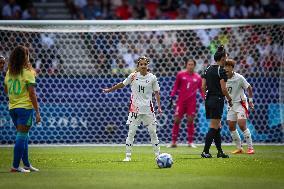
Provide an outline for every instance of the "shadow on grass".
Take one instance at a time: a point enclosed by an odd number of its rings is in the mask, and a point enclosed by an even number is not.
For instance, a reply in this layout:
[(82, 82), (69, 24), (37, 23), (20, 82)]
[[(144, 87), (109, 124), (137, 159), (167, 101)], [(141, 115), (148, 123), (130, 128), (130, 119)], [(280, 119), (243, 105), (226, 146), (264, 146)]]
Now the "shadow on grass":
[(185, 160), (189, 159), (194, 160), (194, 159), (197, 160), (204, 159), (200, 157), (182, 157), (180, 158), (174, 158), (177, 160)]
[(9, 171), (0, 171), (0, 174), (13, 174)]
[(100, 161), (100, 163), (123, 163), (127, 164), (128, 163), (133, 163), (142, 162), (144, 161), (133, 160), (126, 162), (122, 160), (111, 160), (107, 161)]

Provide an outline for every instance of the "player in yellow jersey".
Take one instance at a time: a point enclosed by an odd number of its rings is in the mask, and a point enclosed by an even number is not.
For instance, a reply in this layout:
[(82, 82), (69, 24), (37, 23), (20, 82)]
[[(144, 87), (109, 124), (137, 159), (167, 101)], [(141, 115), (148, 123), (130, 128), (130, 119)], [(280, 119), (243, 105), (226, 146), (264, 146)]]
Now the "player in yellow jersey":
[[(40, 171), (36, 168), (32, 167), (29, 161), (28, 154), (28, 134), (29, 130), (32, 125), (33, 111), (37, 112), (36, 113), (36, 123), (39, 123), (41, 120), (37, 98), (35, 90), (35, 77), (36, 75), (29, 61), (29, 53), (27, 48), (23, 46), (17, 46), (12, 52), (9, 58), (8, 69), (6, 74), (4, 83), (5, 85), (5, 93), (8, 94), (9, 100), (9, 107), (10, 115), (15, 126), (17, 130), (17, 134), (14, 149), (14, 155), (13, 166), (10, 172), (21, 172)], [(19, 166), (21, 159), (23, 162), (24, 168), (20, 168)]]

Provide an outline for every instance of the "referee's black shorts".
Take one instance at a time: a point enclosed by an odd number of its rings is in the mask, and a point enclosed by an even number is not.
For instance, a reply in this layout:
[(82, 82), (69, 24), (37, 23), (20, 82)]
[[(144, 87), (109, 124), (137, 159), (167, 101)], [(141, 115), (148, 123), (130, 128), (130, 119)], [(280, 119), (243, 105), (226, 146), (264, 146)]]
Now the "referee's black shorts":
[(205, 105), (206, 115), (206, 119), (221, 119), (223, 113), (224, 103), (224, 97), (220, 96), (208, 96), (207, 98), (206, 96)]

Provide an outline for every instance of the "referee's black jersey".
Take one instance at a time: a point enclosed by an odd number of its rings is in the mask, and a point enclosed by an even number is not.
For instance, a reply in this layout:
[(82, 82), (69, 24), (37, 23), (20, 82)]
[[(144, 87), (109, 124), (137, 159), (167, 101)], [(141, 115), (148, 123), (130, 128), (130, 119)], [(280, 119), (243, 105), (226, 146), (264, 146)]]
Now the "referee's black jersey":
[(223, 79), (224, 79), (225, 83), (227, 80), (227, 76), (223, 66), (215, 65), (211, 65), (209, 66), (208, 66), (202, 75), (203, 76), (201, 77), (206, 79), (206, 87), (207, 87), (206, 91), (207, 91), (206, 95), (207, 97), (212, 96), (224, 96), (221, 89), (220, 80)]

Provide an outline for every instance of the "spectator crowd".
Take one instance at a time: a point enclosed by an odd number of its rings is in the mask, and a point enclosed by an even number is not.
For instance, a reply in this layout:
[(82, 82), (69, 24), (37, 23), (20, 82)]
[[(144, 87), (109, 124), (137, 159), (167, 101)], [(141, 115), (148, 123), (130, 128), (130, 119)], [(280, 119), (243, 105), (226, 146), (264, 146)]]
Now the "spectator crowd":
[(251, 18), (255, 19), (260, 18), (278, 18), (283, 17), (283, 2), (281, 3), (275, 0), (119, 0), (115, 1), (107, 0), (66, 0), (66, 3), (74, 19), (125, 19), (123, 20), (132, 19), (242, 19)]
[[(248, 19), (271, 18), (283, 18), (284, 6), (284, 2), (275, 0), (114, 0), (60, 0), (65, 2), (66, 6), (69, 11), (71, 16), (74, 19), (87, 20), (99, 19), (114, 20), (124, 19), (122, 20), (134, 19), (138, 20), (145, 19), (208, 19)], [(41, 19), (33, 2), (48, 2), (48, 0), (29, 0), (25, 1), (17, 0), (0, 0), (1, 15), (1, 19), (8, 20), (8, 19), (17, 20), (21, 19), (28, 20), (32, 20)]]
[[(243, 74), (254, 73), (279, 73), (283, 55), (283, 27), (254, 25), (245, 27), (211, 28), (205, 29), (147, 32), (95, 32), (67, 34), (63, 33), (25, 32), (0, 31), (0, 54), (7, 57), (11, 47), (18, 43), (25, 44), (31, 51), (31, 60), (38, 73), (54, 74), (62, 70), (71, 74), (113, 74), (117, 75), (129, 73), (136, 67), (134, 63), (141, 54), (150, 56), (154, 72), (166, 75), (174, 74), (181, 63), (189, 57), (193, 57), (197, 63), (196, 71), (201, 72), (206, 66), (212, 62), (212, 55), (216, 51), (215, 47), (220, 43), (225, 45), (231, 57), (237, 60), (236, 70), (244, 70)], [(236, 19), (255, 18), (283, 18), (283, 12), (280, 1), (272, 0), (155, 0), (65, 0), (67, 6), (75, 19), (221, 19), (232, 18)], [(32, 1), (1, 0), (2, 12), (2, 19), (39, 19)]]

